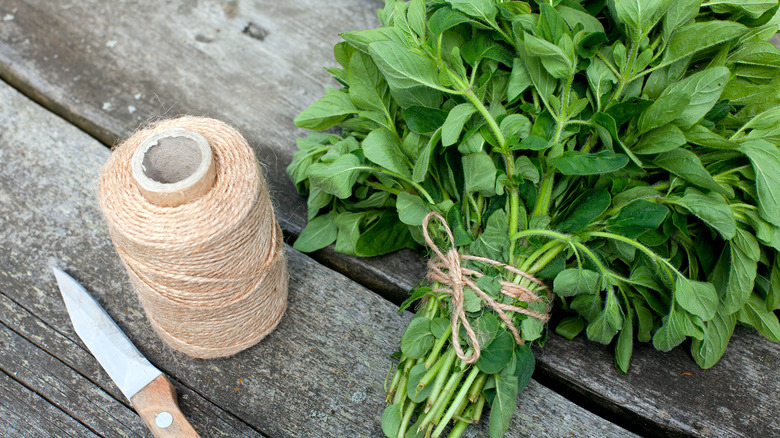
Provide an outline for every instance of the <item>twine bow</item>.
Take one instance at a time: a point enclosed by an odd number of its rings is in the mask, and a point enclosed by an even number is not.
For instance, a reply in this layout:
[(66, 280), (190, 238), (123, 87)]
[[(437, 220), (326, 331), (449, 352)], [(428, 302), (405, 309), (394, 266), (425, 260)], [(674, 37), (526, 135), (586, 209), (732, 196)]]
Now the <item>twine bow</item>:
[[(535, 277), (516, 268), (488, 258), (468, 255), (458, 253), (455, 247), (453, 234), (446, 221), (439, 213), (429, 212), (423, 222), (423, 233), (426, 243), (437, 255), (428, 262), (428, 279), (446, 286), (433, 291), (446, 293), (452, 296), (452, 329), (453, 343), (458, 357), (465, 362), (471, 364), (478, 360), (481, 349), (475, 333), (465, 316), (463, 288), (467, 286), (471, 289), (490, 307), (494, 310), (512, 333), (517, 343), (522, 345), (523, 341), (519, 332), (506, 312), (513, 312), (523, 314), (545, 322), (549, 320), (549, 305), (544, 314), (520, 307), (497, 302), (478, 287), (471, 277), (483, 277), (483, 273), (469, 269), (461, 265), (461, 261), (466, 260), (476, 261), (494, 266), (523, 277), (546, 289), (545, 285)], [(506, 281), (500, 281), (502, 294), (526, 303), (544, 302), (534, 291), (518, 284)], [(441, 222), (450, 241), (450, 249), (445, 255), (428, 235), (428, 223), (432, 217)], [(474, 351), (471, 356), (466, 356), (457, 340), (459, 323), (463, 325), (473, 346)]]

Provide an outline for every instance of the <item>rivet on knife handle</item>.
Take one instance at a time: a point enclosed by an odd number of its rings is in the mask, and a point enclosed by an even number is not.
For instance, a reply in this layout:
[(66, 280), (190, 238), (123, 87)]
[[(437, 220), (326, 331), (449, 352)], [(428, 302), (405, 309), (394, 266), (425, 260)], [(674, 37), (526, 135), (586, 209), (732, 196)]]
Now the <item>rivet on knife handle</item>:
[(184, 416), (178, 407), (175, 388), (170, 383), (165, 376), (160, 375), (130, 398), (130, 402), (156, 438), (200, 438), (197, 433)]

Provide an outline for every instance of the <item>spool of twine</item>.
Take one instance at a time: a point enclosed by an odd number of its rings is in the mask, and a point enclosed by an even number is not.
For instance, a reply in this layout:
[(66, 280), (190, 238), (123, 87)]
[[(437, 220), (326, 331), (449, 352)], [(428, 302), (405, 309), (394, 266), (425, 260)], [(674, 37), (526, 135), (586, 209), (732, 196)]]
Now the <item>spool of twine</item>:
[(206, 118), (182, 117), (161, 121), (139, 131), (116, 148), (102, 171), (98, 186), (98, 199), (112, 239), (152, 327), (168, 345), (188, 355), (201, 358), (226, 357), (254, 345), (275, 328), (286, 309), (288, 280), (281, 231), (275, 219), (269, 193), (253, 151), (238, 132), (223, 122)]

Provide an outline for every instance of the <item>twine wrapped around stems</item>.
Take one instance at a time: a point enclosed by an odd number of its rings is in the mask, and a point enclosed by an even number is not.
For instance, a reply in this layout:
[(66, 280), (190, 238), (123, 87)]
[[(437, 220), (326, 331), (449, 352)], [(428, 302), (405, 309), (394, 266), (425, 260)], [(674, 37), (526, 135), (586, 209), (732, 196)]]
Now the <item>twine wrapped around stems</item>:
[[(229, 356), (255, 344), (276, 327), (286, 308), (288, 279), (281, 231), (275, 219), (270, 197), (258, 163), (251, 148), (237, 131), (223, 122), (206, 118), (182, 117), (177, 119), (163, 120), (139, 131), (116, 148), (101, 173), (98, 190), (98, 199), (112, 239), (151, 324), (162, 339), (172, 347), (193, 357), (208, 358)], [(165, 176), (155, 175), (149, 168), (155, 164), (152, 159), (162, 160), (161, 174), (177, 166), (176, 160), (194, 160), (196, 165), (207, 158), (193, 151), (197, 148), (186, 138), (205, 139), (213, 159), (213, 171), (206, 170), (193, 190), (169, 184)], [(143, 159), (141, 169), (153, 180), (143, 187), (145, 178), (133, 165), (137, 151), (151, 155)], [(162, 147), (164, 140), (173, 145), (168, 151)], [(185, 178), (192, 169), (179, 169)], [(158, 137), (162, 137), (157, 144), (147, 144)], [(194, 159), (179, 155), (196, 154)], [(163, 189), (155, 190), (157, 181)]]
[[(479, 359), (481, 349), (476, 335), (465, 314), (463, 290), (465, 285), (473, 290), (486, 304), (494, 310), (512, 333), (517, 343), (522, 345), (523, 341), (519, 332), (506, 312), (520, 313), (544, 322), (549, 320), (549, 305), (532, 290), (516, 283), (500, 281), (502, 294), (517, 300), (529, 303), (534, 302), (544, 302), (546, 309), (544, 314), (520, 307), (497, 302), (478, 287), (471, 277), (483, 277), (483, 273), (462, 266), (461, 261), (468, 260), (485, 263), (523, 277), (538, 285), (543, 289), (547, 289), (543, 282), (529, 274), (506, 264), (484, 257), (461, 254), (456, 249), (453, 234), (446, 221), (439, 213), (429, 212), (422, 223), (424, 239), (435, 255), (428, 263), (428, 279), (444, 286), (433, 291), (446, 293), (452, 296), (452, 329), (453, 343), (457, 356), (466, 363), (472, 364)], [(445, 255), (429, 236), (428, 223), (432, 218), (441, 222), (450, 242), (450, 248)], [(458, 327), (462, 324), (467, 333), (474, 350), (471, 356), (466, 356), (457, 340)]]

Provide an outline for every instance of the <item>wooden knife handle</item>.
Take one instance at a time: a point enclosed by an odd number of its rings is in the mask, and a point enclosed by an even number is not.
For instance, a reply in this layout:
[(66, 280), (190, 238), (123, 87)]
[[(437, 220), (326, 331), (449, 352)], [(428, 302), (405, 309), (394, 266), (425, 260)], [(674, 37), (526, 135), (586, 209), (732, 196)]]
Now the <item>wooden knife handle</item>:
[(199, 438), (198, 434), (183, 415), (178, 406), (175, 388), (171, 384), (165, 376), (161, 374), (134, 395), (130, 400), (133, 406), (150, 430), (155, 438)]

